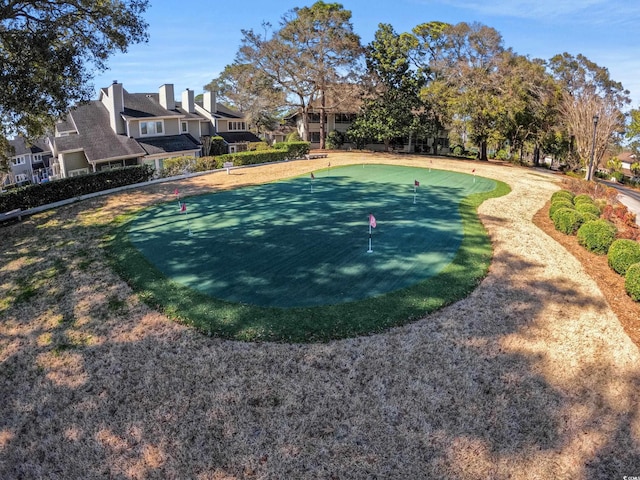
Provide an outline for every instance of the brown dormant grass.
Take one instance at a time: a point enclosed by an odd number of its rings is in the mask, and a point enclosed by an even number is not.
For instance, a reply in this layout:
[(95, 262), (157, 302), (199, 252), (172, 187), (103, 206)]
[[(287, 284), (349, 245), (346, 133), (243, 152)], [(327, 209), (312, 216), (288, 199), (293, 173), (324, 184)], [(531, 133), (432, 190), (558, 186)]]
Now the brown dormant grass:
[[(327, 160), (299, 161), (218, 173), (87, 201), (35, 216), (0, 230), (0, 478), (191, 478), (195, 479), (544, 478), (620, 478), (624, 475), (640, 475), (640, 355), (596, 284), (576, 258), (531, 221), (558, 185), (552, 177), (529, 170), (504, 165), (433, 158), (433, 167), (487, 176), (509, 183), (512, 194), (485, 202), (478, 210), (494, 244), (494, 259), (488, 276), (469, 297), (411, 324), (382, 334), (322, 344), (294, 345), (264, 343), (250, 344), (207, 338), (170, 321), (142, 303), (108, 267), (100, 245), (111, 221), (118, 215), (159, 201), (170, 200), (175, 187), (186, 195), (283, 178), (325, 167)], [(331, 165), (371, 162), (429, 166), (428, 159), (355, 153), (331, 153)]]

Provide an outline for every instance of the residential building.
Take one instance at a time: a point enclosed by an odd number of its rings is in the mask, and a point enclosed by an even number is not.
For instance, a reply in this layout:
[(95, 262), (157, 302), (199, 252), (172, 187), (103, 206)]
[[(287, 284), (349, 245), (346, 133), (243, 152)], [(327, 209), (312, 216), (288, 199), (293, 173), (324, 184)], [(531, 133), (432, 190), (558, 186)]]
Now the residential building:
[[(362, 108), (363, 93), (361, 88), (356, 85), (340, 85), (339, 88), (331, 88), (326, 91), (324, 100), (325, 124), (325, 137), (335, 130), (345, 135)], [(445, 154), (449, 153), (448, 131), (441, 131), (436, 137), (395, 139), (394, 144), (396, 150), (408, 153), (424, 153)], [(308, 125), (304, 125), (302, 112), (298, 111), (289, 117), (288, 121), (296, 127), (301, 138), (304, 138), (304, 132), (307, 127), (312, 148), (320, 148), (321, 124), (321, 100), (317, 98), (312, 100), (308, 109)], [(366, 150), (380, 151), (385, 149), (384, 143), (370, 143), (365, 146)], [(347, 142), (342, 148), (351, 148), (354, 146)]]
[(159, 171), (167, 158), (187, 156), (196, 157), (202, 155), (202, 139), (207, 136), (219, 134), (227, 141), (230, 151), (238, 151), (250, 141), (259, 141), (258, 137), (248, 132), (242, 115), (216, 103), (214, 94), (208, 92), (203, 95), (205, 101), (200, 105), (195, 102), (194, 92), (188, 88), (182, 93), (180, 101), (176, 101), (173, 84), (163, 84), (157, 93), (130, 93), (115, 80), (109, 87), (100, 90), (99, 98), (72, 109), (65, 118), (56, 124), (55, 133), (51, 143), (53, 155), (52, 165), (54, 178), (63, 178), (111, 168), (142, 164), (149, 164)]
[(9, 141), (13, 148), (9, 160), (9, 170), (8, 174), (4, 176), (2, 186), (14, 184), (19, 185), (30, 183), (40, 183), (48, 180), (51, 174), (50, 163), (52, 156), (51, 149), (47, 139), (39, 140), (31, 144), (26, 141), (23, 137), (19, 136)]

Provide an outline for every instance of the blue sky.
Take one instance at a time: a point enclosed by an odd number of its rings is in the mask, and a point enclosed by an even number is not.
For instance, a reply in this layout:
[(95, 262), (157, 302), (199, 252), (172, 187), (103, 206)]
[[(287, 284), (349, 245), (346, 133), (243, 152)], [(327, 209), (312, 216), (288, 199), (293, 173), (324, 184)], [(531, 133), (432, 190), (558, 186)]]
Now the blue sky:
[[(363, 44), (371, 42), (379, 23), (390, 23), (397, 32), (409, 31), (417, 24), (436, 20), (451, 23), (476, 21), (495, 28), (502, 34), (505, 46), (530, 57), (547, 59), (558, 53), (582, 54), (599, 65), (608, 68), (612, 79), (622, 83), (631, 93), (634, 108), (640, 107), (640, 52), (635, 37), (640, 18), (640, 2), (629, 0), (415, 0), (346, 0), (339, 3), (352, 12), (352, 23)], [(315, 0), (279, 0), (271, 2), (260, 0), (245, 0), (235, 3), (200, 0), (152, 0), (145, 17), (149, 25), (149, 43), (131, 46), (127, 53), (118, 53), (109, 60), (109, 70), (96, 75), (94, 82), (96, 89), (107, 86), (114, 80), (119, 80), (129, 92), (156, 92), (161, 84), (173, 82), (177, 98), (186, 87), (201, 93), (203, 86), (219, 75), (226, 65), (232, 63), (242, 38), (241, 29), (261, 30), (263, 21), (277, 26), (283, 14), (295, 7), (311, 6)]]

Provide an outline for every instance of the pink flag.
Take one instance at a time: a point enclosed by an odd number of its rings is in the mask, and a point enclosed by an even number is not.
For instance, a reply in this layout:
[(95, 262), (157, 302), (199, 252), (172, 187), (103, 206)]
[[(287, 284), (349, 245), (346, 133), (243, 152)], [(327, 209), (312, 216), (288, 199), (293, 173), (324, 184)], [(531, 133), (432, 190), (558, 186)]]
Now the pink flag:
[(187, 210), (186, 203), (182, 203), (181, 206), (181, 210), (179, 211), (184, 212), (186, 213)]
[(373, 214), (370, 214), (369, 217), (369, 224), (372, 228), (376, 228), (377, 224), (376, 220)]
[(476, 169), (474, 168), (472, 171), (472, 173), (475, 173)]
[(312, 171), (310, 175), (312, 180), (316, 178), (315, 177)]
[(174, 195), (178, 196), (179, 194), (179, 190), (177, 189), (174, 190)]
[(418, 187), (420, 184), (418, 180), (415, 180), (414, 182), (414, 186)]

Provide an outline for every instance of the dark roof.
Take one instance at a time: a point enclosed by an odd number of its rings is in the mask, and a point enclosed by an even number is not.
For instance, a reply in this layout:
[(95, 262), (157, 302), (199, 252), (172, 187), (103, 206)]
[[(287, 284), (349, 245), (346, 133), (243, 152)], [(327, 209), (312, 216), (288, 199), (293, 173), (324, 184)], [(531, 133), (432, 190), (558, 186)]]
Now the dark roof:
[(67, 132), (76, 131), (76, 129), (70, 116), (66, 116), (66, 117), (59, 120), (58, 121), (56, 125), (56, 129), (60, 132)]
[(189, 120), (196, 119), (202, 121), (209, 121), (196, 113), (191, 113), (186, 110), (182, 107), (182, 102), (180, 102), (176, 101), (176, 111), (183, 115), (184, 115), (185, 119)]
[(239, 118), (243, 118), (242, 114), (223, 105), (218, 103), (216, 106), (216, 114), (222, 117), (229, 118), (237, 119)]
[(49, 154), (51, 153), (50, 149), (46, 143), (44, 139), (40, 139), (33, 142), (33, 144), (28, 145), (24, 137), (19, 136), (9, 141), (10, 145), (13, 146), (14, 150), (13, 156), (18, 156), (27, 154), (31, 153), (32, 154)]
[(177, 110), (167, 110), (159, 103), (159, 93), (129, 93), (124, 89), (124, 109), (123, 116), (126, 118), (142, 118), (155, 117), (180, 116), (183, 114)]
[(217, 132), (216, 135), (220, 136), (224, 139), (227, 144), (241, 143), (246, 142), (261, 142), (262, 140), (254, 134), (250, 132)]
[(146, 138), (141, 138), (137, 139), (138, 143), (143, 147), (147, 154), (152, 155), (158, 154), (194, 150), (200, 149), (201, 145), (197, 140), (189, 134), (181, 134), (183, 135), (162, 136)]
[(62, 152), (73, 150), (83, 149), (88, 161), (94, 162), (117, 158), (144, 156), (145, 152), (135, 140), (123, 135), (117, 135), (111, 128), (107, 108), (99, 101), (93, 101), (71, 110), (70, 115), (78, 129), (78, 134), (54, 138), (56, 148)]

